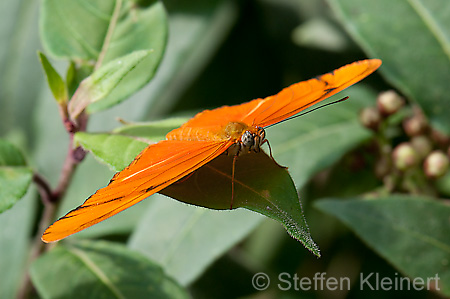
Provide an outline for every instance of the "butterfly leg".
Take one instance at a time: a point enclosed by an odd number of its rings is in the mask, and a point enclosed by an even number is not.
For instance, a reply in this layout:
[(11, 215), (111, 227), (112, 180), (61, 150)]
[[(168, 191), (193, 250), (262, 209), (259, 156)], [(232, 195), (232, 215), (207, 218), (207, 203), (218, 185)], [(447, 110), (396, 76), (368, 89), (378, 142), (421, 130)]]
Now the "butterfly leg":
[(230, 210), (231, 210), (233, 206), (234, 194), (234, 184), (235, 170), (235, 166), (238, 155), (234, 155), (233, 159), (232, 168), (231, 185), (232, 190), (231, 191), (231, 197)]
[(268, 140), (266, 139), (261, 143), (261, 147), (264, 143), (267, 143), (268, 145), (270, 156), (272, 160), (273, 160), (275, 164), (281, 168), (287, 169), (288, 167), (283, 166), (278, 163), (274, 158), (272, 154), (272, 152), (270, 144)]

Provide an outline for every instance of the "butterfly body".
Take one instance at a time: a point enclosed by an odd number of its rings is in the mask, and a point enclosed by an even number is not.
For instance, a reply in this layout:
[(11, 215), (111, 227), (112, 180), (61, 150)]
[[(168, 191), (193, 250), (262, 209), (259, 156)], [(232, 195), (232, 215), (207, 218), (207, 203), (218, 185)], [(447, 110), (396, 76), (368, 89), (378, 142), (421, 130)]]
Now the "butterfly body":
[(224, 153), (233, 156), (233, 174), (237, 156), (251, 152), (259, 152), (262, 145), (266, 142), (264, 128), (282, 121), (329, 97), (361, 80), (373, 72), (382, 64), (379, 59), (368, 59), (344, 66), (334, 71), (312, 79), (294, 84), (284, 89), (275, 95), (264, 98), (259, 98), (236, 106), (225, 106), (212, 110), (206, 110), (198, 114), (179, 128), (168, 133), (165, 140), (150, 145), (145, 149), (123, 170), (115, 175), (107, 186), (98, 190), (79, 207), (71, 211), (57, 221), (46, 230), (42, 238), (45, 242), (57, 241), (106, 219), (120, 212), (191, 174), (198, 169)]
[[(166, 139), (169, 140), (205, 141), (227, 141), (233, 144), (226, 151), (228, 155), (238, 156), (252, 151), (256, 152), (260, 152), (260, 146), (265, 142), (265, 130), (261, 127), (247, 124), (241, 121), (236, 120), (232, 120), (222, 125), (213, 124), (208, 126), (196, 124), (196, 118), (199, 116), (204, 116), (204, 112), (198, 115), (181, 127), (172, 131), (167, 134)], [(207, 112), (213, 115), (223, 109), (229, 108), (229, 106), (225, 106), (214, 110), (208, 110)]]
[[(253, 126), (245, 127), (241, 130), (241, 126), (238, 126), (239, 129), (237, 131), (233, 131), (233, 135), (234, 135), (232, 139), (234, 142), (226, 151), (228, 155), (233, 156), (240, 156), (240, 155), (252, 152), (260, 152), (262, 144), (266, 143), (265, 135), (265, 131), (262, 127)], [(233, 123), (229, 123), (233, 128), (235, 124), (240, 124), (240, 123)]]

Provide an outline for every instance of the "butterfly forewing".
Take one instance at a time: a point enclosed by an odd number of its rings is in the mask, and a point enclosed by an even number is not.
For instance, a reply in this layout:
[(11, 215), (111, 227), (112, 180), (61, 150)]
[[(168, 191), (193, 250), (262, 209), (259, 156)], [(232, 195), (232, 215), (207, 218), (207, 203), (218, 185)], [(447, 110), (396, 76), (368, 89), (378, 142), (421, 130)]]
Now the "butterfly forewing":
[(276, 95), (265, 98), (257, 107), (242, 120), (245, 122), (256, 126), (263, 127), (277, 123), (300, 112), (305, 109), (329, 97), (358, 82), (373, 72), (381, 65), (381, 61), (377, 59), (370, 59), (356, 62), (342, 67), (334, 71), (309, 80), (294, 84), (284, 89)]
[(198, 142), (180, 141), (163, 141), (148, 147), (125, 169), (114, 176), (109, 185), (99, 190), (89, 198), (79, 207), (71, 211), (61, 218), (46, 230), (42, 238), (44, 242), (51, 242), (59, 240), (93, 225), (122, 211), (168, 186), (202, 166), (221, 154), (231, 145), (228, 141), (215, 142), (209, 141)]

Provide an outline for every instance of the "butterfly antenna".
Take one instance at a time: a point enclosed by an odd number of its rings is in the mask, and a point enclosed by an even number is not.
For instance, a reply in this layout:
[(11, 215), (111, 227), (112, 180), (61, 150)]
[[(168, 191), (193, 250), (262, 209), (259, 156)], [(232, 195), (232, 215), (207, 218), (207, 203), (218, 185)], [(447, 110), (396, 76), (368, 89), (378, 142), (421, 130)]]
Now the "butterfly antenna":
[(231, 210), (233, 206), (234, 194), (234, 184), (235, 170), (235, 166), (238, 155), (236, 155), (233, 157), (232, 170), (232, 175), (231, 188), (232, 186), (230, 209)]
[(349, 96), (347, 96), (343, 98), (317, 107), (307, 111), (300, 114), (295, 115), (287, 118), (283, 120), (273, 124), (269, 125), (263, 128), (265, 129), (277, 124), (293, 119), (304, 115), (312, 112), (321, 108), (323, 108), (330, 105), (345, 101), (345, 100), (349, 99)]

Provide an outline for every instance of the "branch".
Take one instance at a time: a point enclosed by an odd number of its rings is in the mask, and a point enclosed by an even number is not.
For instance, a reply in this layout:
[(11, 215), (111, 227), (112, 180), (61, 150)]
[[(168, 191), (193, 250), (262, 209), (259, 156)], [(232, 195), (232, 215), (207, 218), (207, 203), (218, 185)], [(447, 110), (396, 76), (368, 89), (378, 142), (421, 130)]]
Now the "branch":
[[(88, 118), (86, 114), (82, 113), (77, 120), (78, 126), (70, 121), (66, 113), (60, 109), (62, 120), (65, 127), (69, 134), (69, 141), (68, 150), (60, 175), (59, 181), (57, 186), (53, 191), (50, 185), (44, 177), (37, 173), (33, 174), (33, 182), (37, 185), (41, 199), (44, 205), (44, 209), (40, 219), (37, 234), (32, 244), (28, 265), (42, 254), (45, 250), (49, 250), (54, 245), (47, 245), (40, 239), (44, 232), (54, 219), (58, 205), (65, 194), (78, 164), (84, 159), (86, 152), (80, 147), (73, 148), (74, 134), (79, 131), (85, 131), (86, 129)], [(34, 291), (30, 276), (27, 271), (22, 280), (18, 295), (18, 298), (24, 299), (29, 297), (30, 293)]]

